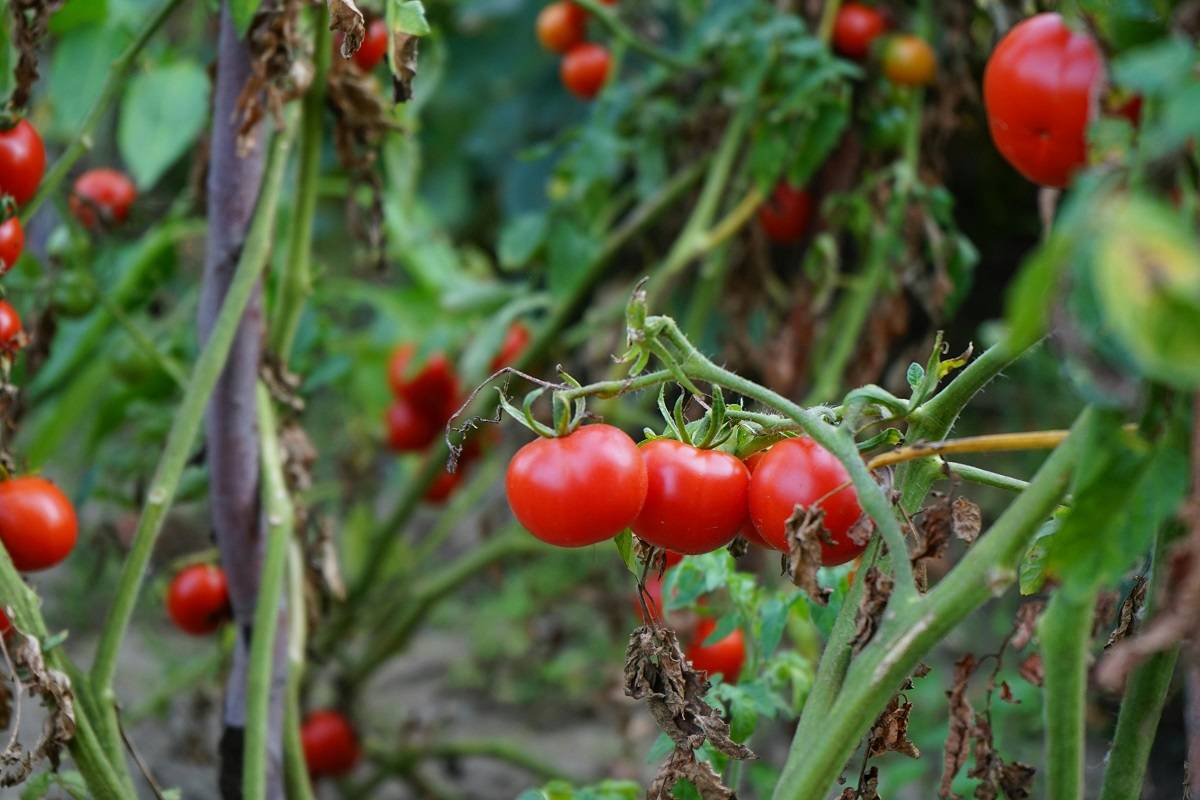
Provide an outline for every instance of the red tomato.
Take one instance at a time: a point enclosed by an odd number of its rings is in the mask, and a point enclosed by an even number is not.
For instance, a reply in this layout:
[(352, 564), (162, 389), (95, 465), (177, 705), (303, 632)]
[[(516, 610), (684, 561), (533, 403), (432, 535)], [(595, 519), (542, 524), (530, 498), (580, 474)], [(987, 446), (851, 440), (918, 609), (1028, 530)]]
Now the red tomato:
[(665, 565), (664, 570), (669, 569), (682, 561), (683, 557), (683, 554), (667, 549), (664, 550), (665, 560)]
[(647, 469), (641, 453), (630, 437), (617, 428), (606, 424), (585, 425), (565, 437), (537, 439), (523, 446), (510, 461), (506, 476), (506, 492), (509, 504), (519, 522), (537, 538), (561, 547), (582, 547), (609, 539), (630, 525), (639, 514), (647, 493)]
[(849, 475), (841, 463), (830, 453), (806, 437), (785, 440), (773, 445), (756, 467), (751, 480), (749, 507), (754, 524), (761, 537), (773, 548), (782, 551), (787, 549), (785, 523), (792, 515), (797, 505), (807, 507), (820, 500), (819, 506), (825, 511), (824, 524), (833, 543), (822, 543), (822, 565), (831, 566), (846, 563), (866, 548), (855, 544), (848, 537), (848, 532), (862, 514), (854, 488), (849, 486), (827, 497), (830, 492), (849, 481)]
[(854, 59), (861, 60), (867, 56), (872, 44), (886, 29), (886, 19), (877, 9), (857, 2), (849, 2), (843, 4), (838, 10), (835, 20), (833, 34), (833, 46), (838, 53)]
[[(762, 547), (770, 549), (771, 547), (759, 534), (753, 523), (752, 519), (748, 518), (746, 522), (741, 528), (740, 533), (749, 543)], [(763, 450), (754, 453), (745, 459), (743, 463), (745, 464), (751, 476), (751, 481), (754, 472), (758, 465), (766, 454), (767, 450)]]
[(672, 439), (655, 439), (640, 447), (646, 466), (648, 481), (645, 503), (631, 527), (635, 533), (649, 543), (685, 554), (706, 553), (728, 544), (747, 520), (747, 500), (750, 475), (745, 465), (731, 454), (715, 450), (702, 450)]
[(897, 85), (915, 87), (928, 85), (933, 81), (936, 71), (936, 56), (931, 46), (920, 37), (909, 34), (899, 34), (891, 38), (885, 49), (883, 57), (883, 71), (888, 80)]
[(582, 99), (592, 99), (601, 91), (607, 79), (611, 60), (608, 50), (601, 45), (585, 42), (575, 46), (568, 51), (562, 60), (560, 72), (562, 81), (568, 90)]
[(11, 621), (5, 612), (0, 608), (0, 636), (6, 636), (12, 629), (12, 625)]
[(1134, 94), (1117, 103), (1110, 108), (1110, 114), (1114, 116), (1118, 116), (1128, 120), (1135, 129), (1140, 127), (1144, 98), (1140, 95)]
[(325, 775), (343, 775), (350, 772), (359, 760), (360, 750), (357, 736), (347, 719), (339, 712), (332, 710), (316, 710), (307, 715), (302, 724), (300, 733), (303, 752), (310, 775), (314, 777)]
[(7, 273), (19, 258), (23, 250), (24, 238), (23, 229), (18, 218), (14, 216), (0, 224), (0, 275)]
[(438, 352), (431, 354), (422, 368), (410, 377), (408, 373), (412, 356), (415, 350), (413, 345), (405, 344), (395, 350), (389, 366), (389, 380), (396, 396), (408, 401), (414, 410), (427, 417), (437, 427), (444, 425), (457, 408), (459, 401), (459, 384), (452, 365), (444, 353)]
[(560, 0), (546, 5), (537, 16), (536, 31), (537, 37), (543, 48), (551, 52), (565, 53), (585, 40), (587, 16), (585, 10), (568, 0)]
[(520, 321), (515, 321), (509, 328), (499, 350), (490, 363), (490, 368), (493, 372), (511, 364), (515, 362), (530, 342), (532, 335), (528, 327)]
[(105, 227), (122, 222), (127, 218), (130, 209), (138, 194), (132, 181), (120, 171), (106, 168), (87, 170), (77, 178), (69, 202), (70, 210), (83, 226), (94, 230), (100, 222)]
[(430, 503), (437, 505), (445, 502), (453, 493), (462, 481), (465, 465), (459, 464), (456, 471), (452, 473), (446, 470), (441, 471), (426, 491), (425, 500)]
[(744, 637), (740, 629), (734, 629), (731, 633), (712, 644), (705, 646), (704, 642), (716, 627), (716, 621), (705, 618), (698, 623), (690, 643), (685, 653), (695, 669), (710, 674), (721, 674), (727, 683), (736, 683), (741, 671), (745, 657)]
[(214, 632), (232, 616), (226, 575), (220, 567), (208, 564), (196, 564), (182, 570), (174, 576), (168, 588), (166, 603), (168, 614), (177, 627), (190, 635), (201, 636)]
[(20, 318), (15, 309), (6, 301), (0, 299), (0, 352), (11, 354), (17, 351), (21, 346), (20, 334), (22, 333), (22, 326)]
[(760, 207), (758, 216), (760, 225), (769, 238), (777, 243), (786, 244), (798, 242), (803, 236), (809, 224), (812, 203), (810, 196), (804, 189), (793, 187), (785, 182), (780, 182), (775, 188), (770, 198)]
[(388, 446), (395, 452), (407, 452), (423, 450), (435, 441), (439, 431), (439, 426), (413, 407), (407, 399), (397, 398), (386, 412), (385, 419)]
[(1085, 33), (1072, 31), (1057, 13), (1043, 13), (1025, 20), (1010, 30), (991, 54), (984, 73), (984, 100), (992, 139), (1003, 156), (1026, 178), (1044, 186), (1063, 187), (1086, 162), (1086, 128), (1097, 111), (1099, 95), (1105, 80), (1105, 66), (1098, 45)]
[(27, 120), (22, 120), (8, 130), (0, 130), (0, 195), (11, 195), (18, 204), (23, 204), (33, 197), (43, 176), (45, 165), (45, 152), (43, 143), (36, 129)]
[(17, 569), (21, 571), (33, 571), (44, 570), (57, 564), (68, 556), (76, 543), (78, 527), (75, 511), (70, 501), (54, 484), (43, 478), (35, 476), (24, 476), (0, 481), (0, 539)]
[(386, 21), (381, 18), (377, 18), (368, 25), (366, 33), (360, 48), (353, 54), (352, 59), (358, 68), (365, 72), (371, 72), (386, 56), (390, 39)]

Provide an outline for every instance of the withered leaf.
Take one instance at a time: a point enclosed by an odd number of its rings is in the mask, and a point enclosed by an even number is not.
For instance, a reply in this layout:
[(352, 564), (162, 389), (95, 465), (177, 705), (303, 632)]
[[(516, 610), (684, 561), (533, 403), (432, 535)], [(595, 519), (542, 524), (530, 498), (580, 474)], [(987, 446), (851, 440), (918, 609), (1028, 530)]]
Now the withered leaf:
[(364, 16), (353, 0), (328, 0), (328, 5), (330, 20), (330, 30), (342, 33), (341, 54), (343, 59), (349, 59), (359, 50), (365, 37), (366, 32)]
[(735, 559), (744, 557), (750, 550), (750, 542), (744, 537), (739, 535), (726, 547), (730, 554)]
[(49, 19), (63, 4), (66, 0), (10, 0), (12, 26), (10, 34), (11, 41), (18, 53), (18, 59), (13, 73), (14, 83), (7, 107), (14, 111), (23, 110), (28, 103), (33, 87), (39, 76), (37, 59), (39, 44), (47, 33)]
[(1109, 590), (1099, 592), (1094, 606), (1091, 636), (1096, 637), (1108, 624), (1117, 608), (1119, 596), (1117, 592)]
[[(14, 738), (0, 755), (0, 786), (12, 786), (20, 783), (28, 777), (37, 761), (46, 759), (57, 769), (61, 751), (74, 736), (76, 726), (73, 695), (68, 676), (45, 665), (39, 640), (14, 631), (1, 646), (5, 647), (9, 659), (27, 694), (38, 696), (47, 712), (40, 737), (32, 749), (26, 749)], [(17, 705), (20, 699), (18, 694), (11, 699)]]
[(1134, 631), (1135, 623), (1138, 614), (1144, 604), (1147, 590), (1147, 582), (1143, 576), (1137, 576), (1134, 585), (1129, 594), (1121, 605), (1116, 626), (1108, 638), (1104, 647), (1106, 651), (1115, 644), (1131, 635)]
[(269, 110), (278, 127), (283, 128), (283, 108), (286, 103), (303, 95), (310, 85), (314, 71), (306, 56), (305, 38), (300, 33), (299, 22), (302, 0), (264, 0), (251, 22), (247, 40), (251, 54), (251, 68), (237, 100), (238, 126), (237, 148), (240, 155), (245, 156), (257, 146), (259, 122)]
[(939, 798), (954, 798), (958, 796), (951, 789), (954, 778), (967, 759), (974, 714), (967, 692), (970, 678), (978, 665), (974, 656), (968, 653), (956, 662), (952, 686), (947, 695), (949, 700), (948, 705), (949, 727), (943, 753), (943, 768), (939, 788)]
[(1012, 693), (1011, 688), (1007, 681), (1000, 681), (1000, 697), (1002, 701), (1011, 704), (1020, 704), (1020, 701), (1015, 698)]
[(1009, 646), (1018, 651), (1024, 649), (1032, 639), (1036, 629), (1036, 624), (1045, 606), (1044, 601), (1031, 601), (1021, 605), (1018, 609), (1014, 623), (1014, 628), (1009, 641)]
[(413, 89), (412, 85), (417, 73), (419, 45), (419, 37), (403, 33), (394, 33), (392, 42), (393, 68), (392, 72), (393, 94), (393, 101), (397, 103), (405, 103), (413, 97)]
[(968, 544), (973, 543), (981, 533), (982, 527), (982, 517), (980, 508), (976, 503), (962, 496), (954, 497), (951, 507), (951, 527), (955, 536)]
[(736, 800), (736, 793), (722, 784), (720, 777), (707, 762), (699, 761), (691, 750), (677, 745), (667, 760), (660, 768), (647, 792), (647, 800), (674, 800), (673, 788), (679, 780), (687, 780), (694, 786), (703, 800)]
[(868, 757), (875, 757), (887, 752), (897, 752), (913, 758), (920, 758), (920, 751), (909, 737), (907, 732), (910, 714), (913, 706), (911, 702), (901, 702), (899, 696), (894, 696), (876, 720), (869, 734), (868, 741)]
[(894, 579), (873, 565), (868, 569), (863, 577), (864, 583), (864, 590), (860, 605), (856, 614), (856, 632), (852, 644), (853, 651), (856, 655), (871, 641), (878, 629), (884, 612), (894, 587)]
[(345, 599), (346, 593), (345, 584), (341, 573), (334, 521), (329, 516), (321, 516), (316, 524), (317, 536), (313, 545), (310, 558), (315, 567), (324, 590), (333, 598), (340, 601)]
[(1018, 665), (1018, 672), (1026, 681), (1035, 686), (1040, 687), (1044, 684), (1044, 670), (1041, 655), (1035, 652), (1031, 654)]
[(634, 699), (645, 700), (659, 728), (671, 738), (678, 747), (693, 751), (706, 741), (714, 748), (732, 758), (747, 759), (756, 757), (750, 749), (730, 739), (728, 723), (721, 717), (719, 710), (707, 704), (703, 698), (711, 684), (685, 659), (673, 629), (657, 626), (642, 626), (633, 631), (627, 648), (625, 663), (625, 694)]
[(975, 764), (968, 775), (981, 781), (977, 786), (974, 793), (975, 800), (998, 800), (1002, 797), (1012, 800), (1024, 800), (1030, 796), (1035, 770), (1028, 765), (1018, 762), (1006, 763), (995, 749), (991, 726), (985, 716), (976, 714), (972, 731), (974, 746)]
[(1030, 765), (1019, 762), (1006, 762), (999, 767), (998, 784), (1000, 789), (1008, 800), (1025, 800), (1032, 796), (1033, 781), (1037, 770)]
[(872, 766), (864, 773), (857, 795), (860, 800), (881, 800), (878, 793), (879, 771), (877, 766)]
[(813, 601), (821, 605), (827, 605), (831, 590), (821, 586), (817, 578), (817, 572), (821, 565), (821, 541), (829, 537), (823, 523), (824, 510), (818, 506), (807, 508), (797, 505), (785, 524), (786, 537), (789, 544), (789, 551), (783, 556), (784, 570), (795, 585), (807, 593)]
[(924, 678), (932, 672), (932, 668), (923, 662), (920, 662), (914, 671), (912, 677), (916, 679)]

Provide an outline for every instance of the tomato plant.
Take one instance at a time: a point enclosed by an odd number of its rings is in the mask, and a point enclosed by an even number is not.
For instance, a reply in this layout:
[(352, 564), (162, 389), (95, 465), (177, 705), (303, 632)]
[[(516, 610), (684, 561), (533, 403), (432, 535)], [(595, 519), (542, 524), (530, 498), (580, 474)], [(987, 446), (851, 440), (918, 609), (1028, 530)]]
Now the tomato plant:
[(178, 628), (186, 633), (197, 636), (207, 635), (219, 629), (231, 616), (227, 579), (222, 568), (208, 564), (196, 564), (183, 569), (174, 576), (168, 586), (166, 600), (167, 611), (171, 619)]

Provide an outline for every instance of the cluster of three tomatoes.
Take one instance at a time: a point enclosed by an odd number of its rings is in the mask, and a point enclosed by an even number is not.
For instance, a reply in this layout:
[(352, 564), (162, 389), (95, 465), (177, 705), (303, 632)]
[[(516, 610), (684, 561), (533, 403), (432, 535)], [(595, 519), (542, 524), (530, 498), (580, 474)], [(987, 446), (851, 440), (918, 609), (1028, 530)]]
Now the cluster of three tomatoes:
[(638, 445), (620, 429), (606, 424), (591, 424), (562, 437), (537, 439), (521, 448), (510, 461), (506, 476), (507, 499), (517, 519), (535, 536), (558, 547), (582, 547), (604, 541), (629, 528), (645, 542), (678, 553), (691, 555), (709, 552), (728, 545), (739, 533), (754, 544), (781, 551), (788, 550), (787, 522), (798, 509), (820, 508), (823, 512), (822, 565), (831, 566), (847, 562), (861, 553), (865, 546), (854, 541), (850, 532), (863, 514), (845, 468), (837, 458), (807, 437), (786, 438), (744, 460), (718, 449), (702, 449), (675, 439), (655, 438)]

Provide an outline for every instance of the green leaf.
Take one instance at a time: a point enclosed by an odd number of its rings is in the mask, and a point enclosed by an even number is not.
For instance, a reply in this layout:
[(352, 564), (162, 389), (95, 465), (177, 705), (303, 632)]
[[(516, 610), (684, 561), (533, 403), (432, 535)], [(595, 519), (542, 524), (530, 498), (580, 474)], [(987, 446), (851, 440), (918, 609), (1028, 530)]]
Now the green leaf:
[(261, 4), (262, 0), (229, 0), (233, 20), (239, 37), (245, 37), (251, 23)]
[[(66, 138), (74, 135), (100, 94), (113, 62), (122, 52), (128, 37), (107, 26), (89, 26), (77, 29), (59, 39), (53, 48), (48, 77), (48, 89), (45, 94), (53, 112), (51, 130), (57, 137)], [(156, 131), (156, 136), (164, 136), (164, 131)], [(206, 106), (201, 112), (207, 114)]]
[(761, 659), (770, 659), (781, 642), (792, 603), (799, 595), (794, 593), (792, 601), (786, 602), (780, 598), (774, 597), (763, 603), (759, 610), (759, 620), (758, 645)]
[(553, 295), (560, 296), (566, 294), (575, 284), (599, 252), (600, 243), (573, 220), (555, 221), (549, 232), (547, 240), (547, 249), (549, 272), (549, 286)]
[(193, 61), (181, 61), (140, 74), (130, 81), (122, 102), (118, 132), (118, 143), (122, 156), (139, 187), (144, 189), (154, 185), (166, 170), (191, 148), (207, 122), (209, 82), (203, 68)]
[(90, 0), (86, 2), (68, 2), (49, 18), (49, 31), (56, 35), (61, 35), (74, 29), (86, 26), (103, 25), (108, 16), (108, 0)]
[(545, 214), (536, 212), (522, 214), (507, 222), (501, 230), (498, 246), (499, 263), (504, 269), (515, 270), (528, 264), (541, 249), (546, 240), (549, 222)]
[(906, 372), (906, 379), (911, 389), (915, 391), (920, 387), (925, 377), (925, 370), (923, 366), (916, 362), (911, 362)]
[(1035, 536), (1024, 556), (1019, 568), (1019, 588), (1020, 594), (1028, 596), (1040, 592), (1046, 580), (1045, 564), (1048, 544), (1047, 540), (1055, 535), (1061, 525), (1061, 519), (1057, 517), (1045, 523)]
[(52, 788), (57, 788), (74, 800), (84, 800), (90, 796), (85, 781), (77, 771), (68, 770), (61, 772), (45, 772), (34, 775), (25, 782), (20, 793), (20, 800), (38, 800), (49, 797)]
[(819, 108), (815, 119), (801, 137), (791, 165), (788, 170), (788, 181), (795, 186), (805, 186), (818, 168), (825, 163), (828, 157), (840, 140), (850, 118), (848, 101), (844, 94), (833, 103), (827, 103)]
[(1013, 352), (1019, 352), (1030, 346), (1043, 336), (1048, 328), (1050, 311), (1057, 299), (1060, 279), (1065, 268), (1070, 250), (1070, 244), (1064, 235), (1056, 235), (1043, 245), (1025, 262), (1017, 278), (1010, 288), (1006, 302), (1009, 344)]
[(423, 3), (418, 0), (389, 0), (388, 9), (388, 21), (393, 31), (404, 34), (421, 37), (431, 34), (431, 28), (427, 20)]
[(1173, 86), (1192, 79), (1189, 74), (1196, 59), (1194, 45), (1183, 37), (1173, 37), (1150, 45), (1132, 50), (1123, 55), (1113, 63), (1113, 73), (1117, 84), (1123, 88), (1147, 94), (1159, 94)]
[(634, 575), (640, 577), (642, 572), (641, 566), (638, 562), (633, 550), (633, 540), (631, 531), (627, 529), (616, 536), (613, 541), (627, 569)]

